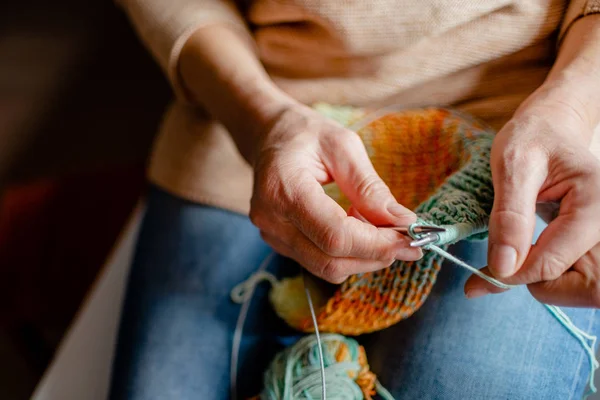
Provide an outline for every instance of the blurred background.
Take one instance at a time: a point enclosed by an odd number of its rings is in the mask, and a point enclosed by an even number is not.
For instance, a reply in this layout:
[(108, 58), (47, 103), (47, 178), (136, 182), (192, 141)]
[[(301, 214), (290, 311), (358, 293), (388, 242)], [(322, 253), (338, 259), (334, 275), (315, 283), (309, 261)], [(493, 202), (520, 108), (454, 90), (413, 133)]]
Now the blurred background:
[(143, 193), (145, 161), (164, 108), (171, 95), (163, 76), (138, 41), (123, 13), (109, 0), (92, 0), (80, 1), (4, 0), (0, 7), (0, 399), (25, 399), (29, 397), (137, 201)]

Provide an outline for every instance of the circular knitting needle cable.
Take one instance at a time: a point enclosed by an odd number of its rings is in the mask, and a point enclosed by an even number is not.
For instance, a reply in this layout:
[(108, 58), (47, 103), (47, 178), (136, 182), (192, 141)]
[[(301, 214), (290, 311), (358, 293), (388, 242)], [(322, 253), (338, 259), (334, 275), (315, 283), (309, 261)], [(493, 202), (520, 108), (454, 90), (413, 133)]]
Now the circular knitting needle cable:
[(304, 271), (302, 268), (302, 274), (305, 291), (313, 323), (315, 329), (315, 333), (317, 342), (320, 367), (322, 385), (321, 400), (326, 400), (326, 388), (325, 373), (324, 358), (321, 339), (320, 336), (314, 308), (311, 297), (310, 292), (306, 283), (306, 276)]

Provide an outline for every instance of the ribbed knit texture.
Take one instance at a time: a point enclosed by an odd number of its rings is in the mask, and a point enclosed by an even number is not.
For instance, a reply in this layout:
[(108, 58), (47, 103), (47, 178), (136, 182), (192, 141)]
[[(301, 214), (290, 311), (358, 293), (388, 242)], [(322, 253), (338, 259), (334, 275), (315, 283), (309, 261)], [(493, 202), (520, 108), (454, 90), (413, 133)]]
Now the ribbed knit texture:
[[(423, 221), (437, 225), (448, 225), (451, 230), (440, 245), (467, 238), (484, 238), (493, 201), (493, 192), (489, 159), (493, 133), (482, 124), (457, 112), (445, 109), (430, 108), (392, 112), (376, 118), (358, 130), (375, 168), (399, 202), (413, 209)], [(317, 303), (317, 321), (321, 331), (355, 335), (382, 329), (410, 316), (423, 304), (429, 294), (439, 272), (442, 259), (436, 252), (425, 252), (423, 259), (413, 262), (396, 262), (390, 267), (376, 272), (353, 275), (330, 295), (313, 289)], [(299, 277), (274, 286), (271, 298), (276, 312), (293, 327), (307, 331), (313, 330), (313, 325), (305, 303), (293, 298), (303, 293), (289, 289), (303, 284)], [(320, 110), (346, 124), (362, 124), (355, 119), (364, 114), (366, 120), (370, 120), (368, 112), (357, 110), (354, 114), (348, 109), (333, 109), (321, 106)], [(327, 193), (346, 208), (349, 203), (334, 184), (326, 188)]]

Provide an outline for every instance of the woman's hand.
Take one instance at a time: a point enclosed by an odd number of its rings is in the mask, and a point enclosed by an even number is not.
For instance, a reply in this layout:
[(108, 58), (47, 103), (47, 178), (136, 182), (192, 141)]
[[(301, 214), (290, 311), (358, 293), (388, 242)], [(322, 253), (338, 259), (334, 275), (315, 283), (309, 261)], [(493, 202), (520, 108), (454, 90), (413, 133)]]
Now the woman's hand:
[[(388, 188), (376, 173), (358, 135), (325, 118), (313, 110), (300, 104), (293, 104), (279, 113), (265, 129), (254, 151), (255, 182), (250, 215), (254, 224), (259, 227), (263, 238), (279, 253), (296, 260), (314, 274), (330, 282), (340, 283), (352, 274), (377, 270), (387, 267), (396, 259), (415, 260), (421, 257), (421, 249), (409, 247), (407, 238), (390, 229), (378, 228), (374, 225), (407, 225), (416, 221), (415, 214), (398, 204)], [(350, 200), (356, 217), (350, 216), (324, 192), (321, 185), (334, 180)]]
[[(573, 108), (564, 104), (524, 107), (498, 134), (493, 145), (491, 158), (495, 200), (490, 219), (489, 258), (489, 273), (509, 284), (528, 284), (532, 295), (542, 302), (575, 306), (600, 306), (600, 191), (600, 163), (589, 151), (585, 138), (591, 135), (590, 127)], [(531, 246), (535, 222), (536, 202), (560, 202), (560, 213), (548, 226), (535, 245)], [(502, 291), (474, 276), (466, 285), (466, 292), (469, 297)]]
[[(488, 256), (489, 268), (484, 271), (509, 284), (527, 284), (532, 295), (542, 302), (570, 306), (600, 307), (600, 161), (590, 150), (590, 144), (600, 131), (600, 14), (581, 19), (570, 27), (554, 66), (545, 83), (522, 104), (512, 119), (498, 134), (493, 144), (491, 162), (495, 199), (490, 219), (489, 252)], [(560, 202), (560, 212), (543, 232), (535, 245), (531, 246), (534, 229), (536, 202)], [(464, 289), (469, 298), (502, 291), (477, 277), (470, 277)]]
[[(379, 229), (373, 225), (408, 225), (416, 220), (416, 215), (397, 203), (389, 190), (375, 172), (360, 139), (357, 135), (293, 100), (273, 84), (259, 61), (249, 38), (227, 26), (211, 25), (195, 31), (181, 51), (179, 73), (189, 99), (202, 107), (227, 127), (240, 152), (255, 169), (254, 191), (251, 206), (251, 219), (260, 229), (263, 237), (276, 251), (297, 261), (313, 273), (329, 281), (339, 283), (351, 274), (377, 270), (389, 266), (395, 259), (414, 260), (422, 257), (421, 249), (409, 247), (407, 238), (389, 229)], [(334, 179), (353, 204), (353, 218), (323, 192), (321, 185)]]

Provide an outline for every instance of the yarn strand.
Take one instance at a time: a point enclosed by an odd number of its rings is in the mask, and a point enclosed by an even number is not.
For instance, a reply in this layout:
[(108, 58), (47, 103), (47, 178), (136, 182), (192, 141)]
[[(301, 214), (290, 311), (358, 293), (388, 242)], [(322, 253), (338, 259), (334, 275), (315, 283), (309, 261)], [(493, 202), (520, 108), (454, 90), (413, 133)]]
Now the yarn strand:
[(512, 289), (517, 287), (517, 285), (509, 285), (502, 282), (490, 276), (485, 274), (478, 269), (473, 267), (439, 247), (434, 245), (431, 245), (426, 248), (438, 254), (448, 260), (468, 270), (479, 277), (492, 284), (500, 288), (508, 290)]
[(241, 341), (243, 333), (243, 329), (248, 312), (253, 293), (256, 286), (261, 280), (268, 280), (272, 285), (276, 278), (265, 271), (267, 267), (272, 260), (275, 254), (271, 252), (263, 261), (256, 272), (247, 280), (237, 285), (230, 293), (231, 298), (235, 303), (242, 304), (237, 320), (232, 342), (232, 349), (230, 361), (230, 395), (233, 400), (237, 400), (237, 371)]
[[(277, 355), (265, 377), (265, 390), (261, 398), (273, 400), (285, 400), (316, 399), (319, 392), (321, 400), (327, 400), (327, 387), (335, 389), (329, 398), (339, 400), (355, 400), (364, 399), (362, 389), (355, 379), (362, 369), (359, 359), (360, 347), (356, 341), (337, 334), (329, 334), (322, 336), (319, 330), (316, 313), (304, 271), (302, 271), (304, 290), (316, 334), (306, 336), (285, 352)], [(237, 369), (243, 328), (256, 286), (265, 281), (274, 286), (280, 284), (276, 277), (264, 271), (276, 253), (271, 253), (263, 262), (256, 272), (247, 279), (234, 287), (230, 293), (231, 298), (234, 302), (243, 304), (238, 318), (232, 344), (230, 394), (234, 400), (237, 395)], [(393, 396), (375, 378), (373, 382), (375, 390), (383, 400), (394, 400)], [(347, 348), (349, 358), (344, 361), (334, 359), (335, 355), (340, 346)], [(304, 369), (300, 377), (295, 376), (299, 367)], [(309, 359), (307, 366), (301, 364)]]
[(598, 361), (595, 356), (594, 350), (597, 339), (596, 336), (590, 335), (574, 325), (570, 318), (558, 307), (553, 305), (544, 304), (547, 310), (566, 328), (569, 333), (579, 341), (582, 347), (587, 354), (590, 365), (589, 390), (584, 395), (583, 399), (585, 400), (591, 395), (597, 392), (594, 381), (595, 372), (599, 365)]
[(324, 362), (323, 349), (321, 340), (317, 321), (315, 311), (309, 289), (306, 284), (306, 280), (304, 270), (302, 270), (303, 279), (305, 292), (309, 307), (315, 331), (315, 334), (317, 342), (319, 358), (321, 376), (322, 390), (321, 396), (321, 400), (326, 400), (326, 390), (325, 367)]
[[(541, 303), (550, 313), (580, 344), (587, 356), (590, 364), (590, 372), (588, 380), (589, 386), (588, 392), (584, 394), (584, 400), (597, 391), (594, 381), (595, 373), (600, 365), (595, 355), (595, 346), (597, 341), (597, 337), (589, 334), (577, 327), (567, 315), (557, 306)], [(518, 285), (508, 285), (490, 276), (485, 274), (478, 269), (468, 264), (439, 247), (435, 245), (430, 245), (425, 248), (434, 252), (446, 259), (461, 267), (466, 269), (486, 281), (502, 289), (512, 289), (518, 287)]]
[[(278, 281), (273, 275), (264, 271), (273, 257), (275, 253), (271, 253), (263, 262), (257, 271), (249, 278), (235, 287), (231, 292), (231, 297), (233, 301), (242, 305), (234, 333), (231, 358), (231, 372), (230, 392), (233, 399), (237, 399), (237, 368), (242, 334), (249, 307), (256, 285), (263, 281), (267, 281), (274, 286)], [(588, 358), (590, 366), (590, 372), (588, 380), (589, 388), (582, 399), (586, 399), (597, 391), (594, 381), (595, 372), (600, 365), (595, 355), (595, 348), (597, 337), (586, 332), (577, 327), (563, 310), (556, 306), (542, 303), (548, 311), (580, 344)], [(304, 289), (315, 331), (316, 345), (319, 365), (318, 366), (321, 384), (321, 400), (327, 400), (327, 370), (332, 366), (325, 368), (323, 345), (319, 330), (314, 307), (308, 286), (305, 282), (305, 274), (303, 270)], [(443, 249), (435, 245), (429, 245), (424, 249), (432, 251), (444, 258), (478, 276), (488, 282), (500, 288), (508, 290), (519, 286), (506, 284), (484, 273)], [(375, 385), (377, 393), (385, 400), (394, 400), (393, 396), (376, 380)], [(293, 393), (293, 399), (298, 393)], [(284, 400), (290, 397), (284, 395)]]

